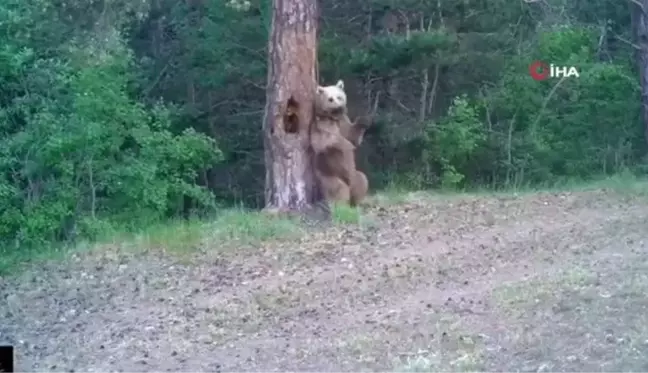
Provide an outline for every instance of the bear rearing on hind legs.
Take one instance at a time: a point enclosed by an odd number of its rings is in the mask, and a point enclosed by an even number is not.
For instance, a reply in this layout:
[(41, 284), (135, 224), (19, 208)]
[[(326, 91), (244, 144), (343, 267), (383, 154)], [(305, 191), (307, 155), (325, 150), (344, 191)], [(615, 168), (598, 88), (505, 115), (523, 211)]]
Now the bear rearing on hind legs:
[(347, 114), (347, 101), (343, 81), (339, 80), (336, 85), (328, 86), (318, 86), (315, 99), (315, 119), (311, 134), (311, 144), (315, 154), (315, 174), (323, 190), (325, 199), (330, 202), (343, 202), (355, 206), (365, 197), (368, 191), (368, 181), (365, 174), (356, 169), (355, 150), (361, 143), (369, 123), (352, 123)]

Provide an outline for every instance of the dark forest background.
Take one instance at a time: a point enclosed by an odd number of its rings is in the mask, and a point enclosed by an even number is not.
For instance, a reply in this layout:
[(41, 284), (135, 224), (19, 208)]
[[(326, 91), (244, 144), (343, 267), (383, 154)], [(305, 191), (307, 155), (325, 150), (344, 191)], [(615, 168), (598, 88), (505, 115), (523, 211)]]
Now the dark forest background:
[[(112, 227), (134, 228), (176, 217), (207, 213), (229, 205), (262, 206), (264, 173), (261, 125), (265, 100), (269, 22), (269, 0), (5, 0), (0, 5), (0, 183), (0, 243), (7, 250), (99, 236)], [(640, 111), (640, 89), (633, 48), (630, 2), (603, 0), (401, 0), (321, 1), (319, 64), (321, 84), (333, 84), (340, 78), (345, 80), (352, 116), (374, 112), (376, 120), (358, 154), (360, 167), (368, 173), (373, 191), (393, 187), (412, 189), (516, 188), (595, 178), (621, 172), (642, 173), (646, 145)], [(579, 68), (581, 78), (531, 80), (527, 68), (535, 59)]]

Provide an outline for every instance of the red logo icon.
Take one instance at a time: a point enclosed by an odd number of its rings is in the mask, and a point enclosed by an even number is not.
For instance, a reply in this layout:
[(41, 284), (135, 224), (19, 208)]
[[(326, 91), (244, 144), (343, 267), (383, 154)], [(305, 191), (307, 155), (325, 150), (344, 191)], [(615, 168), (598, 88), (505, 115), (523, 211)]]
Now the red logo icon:
[(550, 73), (550, 67), (548, 64), (541, 61), (536, 61), (531, 63), (529, 67), (529, 74), (534, 80), (539, 81), (545, 80), (549, 77)]

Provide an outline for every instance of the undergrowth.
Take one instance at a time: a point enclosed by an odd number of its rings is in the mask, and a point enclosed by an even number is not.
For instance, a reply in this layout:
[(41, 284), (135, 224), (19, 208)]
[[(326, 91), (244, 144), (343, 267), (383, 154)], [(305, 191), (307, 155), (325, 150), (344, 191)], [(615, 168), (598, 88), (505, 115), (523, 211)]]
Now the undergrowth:
[[(172, 220), (163, 223), (153, 224), (139, 230), (125, 229), (103, 224), (102, 234), (97, 240), (78, 242), (74, 244), (44, 247), (27, 250), (10, 250), (3, 248), (0, 255), (0, 275), (16, 272), (27, 263), (43, 260), (61, 259), (70, 253), (85, 250), (92, 250), (106, 243), (137, 249), (153, 249), (178, 254), (191, 253), (197, 250), (215, 250), (224, 247), (235, 247), (270, 241), (298, 237), (306, 233), (306, 229), (298, 220), (266, 215), (259, 212), (240, 209), (222, 210), (219, 214), (207, 219)], [(527, 194), (542, 191), (573, 191), (599, 189), (609, 189), (617, 192), (641, 196), (648, 196), (648, 181), (627, 171), (616, 175), (588, 182), (568, 181), (542, 186), (532, 186), (502, 190), (478, 189), (459, 191), (412, 192), (406, 187), (392, 187), (370, 198), (370, 203), (376, 205), (400, 204), (421, 196), (435, 196), (439, 198), (460, 198), (467, 195)], [(361, 228), (372, 224), (371, 218), (363, 213), (363, 209), (337, 205), (332, 208), (332, 221), (339, 226), (357, 225)]]

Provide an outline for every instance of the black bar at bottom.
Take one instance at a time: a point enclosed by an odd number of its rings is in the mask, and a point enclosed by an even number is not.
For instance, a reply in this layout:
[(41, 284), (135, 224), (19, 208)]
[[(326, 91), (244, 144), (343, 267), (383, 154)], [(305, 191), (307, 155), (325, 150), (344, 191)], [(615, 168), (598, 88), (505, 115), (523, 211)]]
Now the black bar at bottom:
[(14, 373), (14, 346), (0, 346), (0, 372)]

